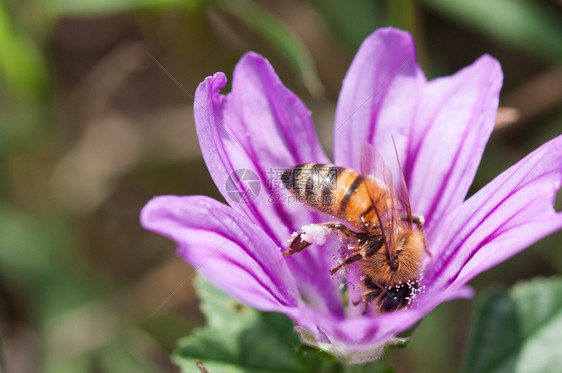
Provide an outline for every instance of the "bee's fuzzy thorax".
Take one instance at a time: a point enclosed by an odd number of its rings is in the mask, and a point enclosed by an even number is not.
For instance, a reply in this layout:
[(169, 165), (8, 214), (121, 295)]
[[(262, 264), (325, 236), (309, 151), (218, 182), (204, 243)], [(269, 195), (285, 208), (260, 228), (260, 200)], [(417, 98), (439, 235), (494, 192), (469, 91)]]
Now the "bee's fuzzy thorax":
[(397, 253), (398, 269), (392, 270), (388, 264), (384, 246), (374, 255), (359, 262), (359, 266), (363, 272), (369, 275), (374, 274), (381, 286), (388, 286), (393, 284), (404, 283), (416, 279), (419, 275), (422, 261), (423, 251), (423, 236), (421, 232), (413, 231), (408, 233), (406, 241), (402, 244), (399, 243), (404, 237), (398, 234), (397, 241)]

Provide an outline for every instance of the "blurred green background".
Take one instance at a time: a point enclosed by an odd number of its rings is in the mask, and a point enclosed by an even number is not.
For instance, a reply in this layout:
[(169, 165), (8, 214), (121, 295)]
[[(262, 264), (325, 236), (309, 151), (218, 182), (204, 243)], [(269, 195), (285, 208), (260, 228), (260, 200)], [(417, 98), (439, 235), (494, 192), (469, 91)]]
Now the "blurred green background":
[[(130, 0), (3, 0), (0, 4), (0, 148), (0, 312), (2, 372), (178, 372), (168, 359), (177, 339), (204, 323), (191, 283), (194, 270), (174, 256), (174, 244), (141, 228), (138, 222), (139, 211), (151, 196), (165, 194), (206, 194), (221, 199), (203, 163), (194, 130), (191, 94), (205, 77), (221, 70), (230, 78), (235, 62), (250, 49), (270, 59), (284, 83), (301, 97), (310, 108), (326, 151), (331, 155), (332, 119), (341, 81), (360, 42), (377, 27), (392, 25), (411, 31), (416, 40), (420, 62), (430, 78), (450, 74), (487, 52), (500, 60), (505, 77), (498, 122), (473, 187), (473, 192), (537, 146), (562, 133), (562, 6), (561, 0), (375, 1)], [(455, 301), (440, 306), (419, 325), (407, 348), (390, 352), (386, 359), (401, 372), (453, 372), (461, 361), (474, 301)], [(562, 273), (562, 235), (558, 233), (475, 279), (471, 284), (478, 290), (497, 284), (510, 285), (521, 279)]]

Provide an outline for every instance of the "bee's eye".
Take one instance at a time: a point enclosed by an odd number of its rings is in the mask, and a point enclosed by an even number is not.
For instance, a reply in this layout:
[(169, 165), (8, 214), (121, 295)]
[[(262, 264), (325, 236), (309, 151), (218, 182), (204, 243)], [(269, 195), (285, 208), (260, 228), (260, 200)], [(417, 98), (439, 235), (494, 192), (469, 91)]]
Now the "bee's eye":
[(400, 241), (400, 245), (405, 245), (407, 240), (406, 237), (402, 238)]

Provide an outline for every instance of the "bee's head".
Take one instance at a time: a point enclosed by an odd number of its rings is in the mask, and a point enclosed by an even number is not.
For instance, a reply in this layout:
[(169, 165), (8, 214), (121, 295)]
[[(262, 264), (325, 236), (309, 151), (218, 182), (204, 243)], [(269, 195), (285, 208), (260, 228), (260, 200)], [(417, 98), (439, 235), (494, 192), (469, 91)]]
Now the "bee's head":
[[(423, 234), (418, 231), (408, 230), (397, 234), (396, 241), (395, 240), (396, 253), (394, 262), (394, 270), (398, 272), (409, 273), (417, 272), (418, 268), (421, 266), (422, 260), (422, 256), (425, 245)], [(389, 264), (392, 270), (392, 263)]]

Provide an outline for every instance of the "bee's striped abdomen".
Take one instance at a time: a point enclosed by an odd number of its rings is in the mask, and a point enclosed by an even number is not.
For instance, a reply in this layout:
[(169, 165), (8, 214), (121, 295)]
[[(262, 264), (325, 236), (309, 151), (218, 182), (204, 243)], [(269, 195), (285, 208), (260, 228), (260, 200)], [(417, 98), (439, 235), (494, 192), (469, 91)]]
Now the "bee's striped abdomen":
[(301, 202), (326, 213), (333, 215), (354, 225), (360, 227), (374, 218), (375, 212), (367, 191), (366, 183), (371, 181), (365, 179), (363, 175), (357, 173), (350, 169), (322, 164), (302, 164), (285, 171), (282, 176), (282, 181), (289, 191)]
[(333, 165), (315, 164), (307, 164), (299, 165), (285, 171), (282, 176), (282, 180), (286, 188), (296, 197), (298, 201), (325, 212), (333, 214), (333, 192), (337, 185), (337, 180), (339, 175), (344, 169)]

